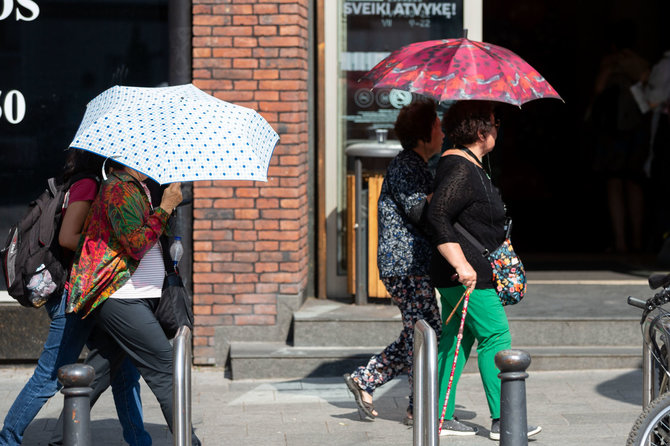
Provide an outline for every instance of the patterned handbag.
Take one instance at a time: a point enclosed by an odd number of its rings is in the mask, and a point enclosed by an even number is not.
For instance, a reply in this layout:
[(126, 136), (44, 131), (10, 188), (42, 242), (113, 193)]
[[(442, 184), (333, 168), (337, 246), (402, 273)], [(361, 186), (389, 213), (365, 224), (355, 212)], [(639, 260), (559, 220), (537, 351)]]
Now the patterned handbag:
[(490, 261), (493, 272), (493, 281), (496, 286), (497, 293), (503, 306), (516, 304), (524, 297), (526, 290), (526, 276), (525, 269), (520, 259), (514, 250), (510, 240), (511, 225), (511, 221), (507, 222), (506, 238), (502, 244), (492, 252), (487, 249), (459, 223), (455, 223), (454, 227), (466, 237), (482, 254), (486, 258)]

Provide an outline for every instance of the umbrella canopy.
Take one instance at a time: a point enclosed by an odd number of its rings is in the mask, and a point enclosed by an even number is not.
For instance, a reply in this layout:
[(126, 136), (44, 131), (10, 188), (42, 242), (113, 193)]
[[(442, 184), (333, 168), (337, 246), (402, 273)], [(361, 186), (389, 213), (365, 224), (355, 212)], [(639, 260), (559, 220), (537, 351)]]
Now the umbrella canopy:
[(371, 80), (374, 88), (387, 87), (425, 95), (440, 101), (449, 100), (488, 100), (520, 105), (529, 101), (542, 98), (561, 98), (549, 83), (531, 66), (512, 51), (492, 44), (460, 38), (419, 42), (408, 45), (392, 53), (361, 78)]
[(87, 150), (111, 158), (148, 176), (161, 184), (184, 181), (229, 179), (267, 181), (267, 172), (271, 156), (279, 137), (266, 120), (253, 110), (220, 100), (200, 90), (191, 84), (171, 87), (149, 88), (115, 86), (101, 93), (88, 104), (84, 117), (70, 147)]

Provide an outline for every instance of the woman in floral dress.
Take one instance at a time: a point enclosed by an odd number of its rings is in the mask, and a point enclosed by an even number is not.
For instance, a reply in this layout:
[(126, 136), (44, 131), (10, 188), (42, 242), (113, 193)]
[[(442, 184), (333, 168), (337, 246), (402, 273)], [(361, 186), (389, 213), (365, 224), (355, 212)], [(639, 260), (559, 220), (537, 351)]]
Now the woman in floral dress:
[(373, 420), (378, 414), (373, 405), (372, 401), (374, 390), (403, 372), (408, 372), (410, 391), (406, 423), (411, 424), (413, 411), (412, 381), (413, 377), (413, 335), (415, 322), (423, 318), (439, 335), (441, 327), (440, 318), (433, 285), (428, 274), (430, 264), (431, 244), (423, 229), (426, 208), (431, 196), (433, 177), (427, 165), (429, 159), (440, 152), (444, 136), (434, 101), (423, 101), (410, 104), (401, 110), (395, 124), (395, 132), (404, 150), (389, 165), (382, 187), (378, 203), (378, 218), (379, 234), (377, 262), (381, 279), (402, 315), (403, 329), (399, 337), (379, 354), (373, 356), (367, 364), (344, 376), (347, 386), (353, 394), (360, 409)]

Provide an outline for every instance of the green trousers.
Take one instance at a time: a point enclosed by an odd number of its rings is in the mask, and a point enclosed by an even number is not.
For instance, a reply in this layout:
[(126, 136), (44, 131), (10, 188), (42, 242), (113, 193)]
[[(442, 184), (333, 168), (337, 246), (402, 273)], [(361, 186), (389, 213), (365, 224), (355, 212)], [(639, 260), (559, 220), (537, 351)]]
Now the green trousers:
[[(500, 399), (501, 385), (494, 359), (497, 352), (511, 348), (511, 337), (506, 315), (495, 289), (475, 289), (470, 295), (462, 340), (445, 417), (446, 420), (453, 419), (457, 384), (475, 341), (477, 341), (478, 366), (492, 419), (500, 418)], [(439, 343), (438, 358), (438, 374), (439, 388), (438, 413), (441, 414), (451, 373), (459, 328), (462, 315), (463, 301), (459, 306), (448, 324), (443, 324), (466, 290), (461, 286), (446, 288), (438, 288), (441, 298), (443, 327)]]

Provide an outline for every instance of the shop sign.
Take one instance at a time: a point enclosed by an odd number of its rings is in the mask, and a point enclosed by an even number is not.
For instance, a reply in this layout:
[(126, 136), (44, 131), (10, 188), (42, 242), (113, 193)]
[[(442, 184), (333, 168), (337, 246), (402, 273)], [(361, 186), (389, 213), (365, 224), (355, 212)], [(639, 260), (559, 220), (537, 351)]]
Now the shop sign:
[(13, 15), (15, 21), (34, 21), (39, 15), (40, 9), (37, 3), (32, 0), (1, 0), (0, 7), (1, 5), (0, 14), (0, 21), (7, 20), (11, 20)]
[(340, 53), (340, 67), (343, 77), (346, 81), (346, 109), (343, 114), (345, 120), (347, 144), (355, 140), (374, 138), (376, 128), (392, 129), (399, 109), (413, 101), (413, 95), (407, 92), (389, 89), (370, 89), (368, 84), (358, 81), (365, 73), (391, 52), (405, 45), (419, 41), (459, 37), (463, 35), (463, 0), (433, 1), (410, 0), (400, 1), (376, 1), (344, 0), (342, 13), (345, 25), (344, 33), (346, 45)]
[[(157, 86), (168, 82), (168, 0), (137, 0), (121, 2), (100, 0), (49, 1), (45, 0), (0, 0), (0, 191), (0, 240), (4, 241), (11, 225), (20, 218), (28, 203), (42, 192), (49, 177), (61, 174), (67, 148), (80, 123), (88, 101), (104, 90), (116, 84), (144, 86)], [(0, 278), (0, 302), (5, 286)]]
[[(39, 6), (34, 0), (0, 0), (0, 21), (8, 20), (23, 21), (33, 21), (39, 16), (40, 10)], [(0, 89), (0, 120), (3, 120), (10, 124), (19, 124), (25, 116), (26, 110), (26, 104), (24, 95), (19, 90), (10, 90), (5, 93)]]
[(11, 90), (4, 95), (3, 94), (2, 90), (0, 90), (0, 119), (3, 119), (10, 124), (17, 124), (21, 122), (25, 116), (26, 108), (25, 98), (21, 92), (17, 90)]

